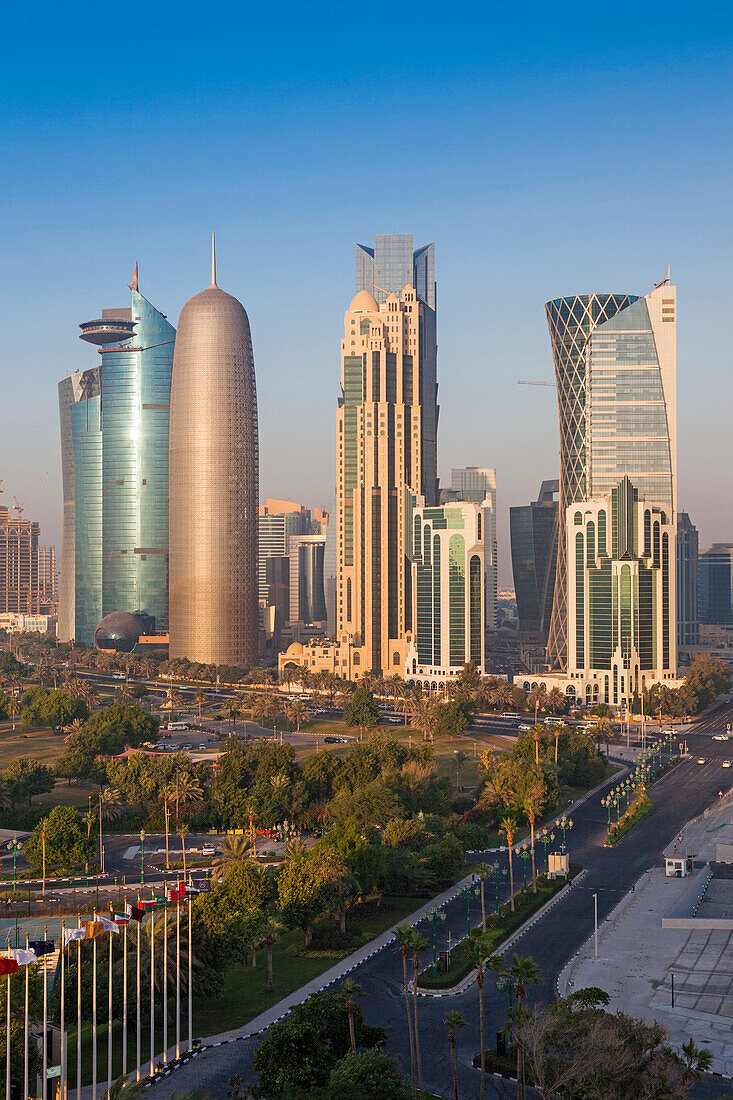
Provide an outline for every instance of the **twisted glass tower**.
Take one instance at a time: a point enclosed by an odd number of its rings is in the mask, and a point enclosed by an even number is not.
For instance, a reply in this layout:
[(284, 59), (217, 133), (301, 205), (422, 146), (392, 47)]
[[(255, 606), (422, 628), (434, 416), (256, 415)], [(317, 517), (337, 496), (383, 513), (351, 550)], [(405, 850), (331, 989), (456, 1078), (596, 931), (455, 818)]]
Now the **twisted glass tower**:
[(201, 663), (251, 666), (257, 662), (259, 642), (258, 573), (258, 423), (254, 364), (248, 316), (240, 302), (217, 287), (213, 238), (211, 286), (188, 301), (181, 311), (176, 341), (171, 397), (170, 447), (170, 655)]

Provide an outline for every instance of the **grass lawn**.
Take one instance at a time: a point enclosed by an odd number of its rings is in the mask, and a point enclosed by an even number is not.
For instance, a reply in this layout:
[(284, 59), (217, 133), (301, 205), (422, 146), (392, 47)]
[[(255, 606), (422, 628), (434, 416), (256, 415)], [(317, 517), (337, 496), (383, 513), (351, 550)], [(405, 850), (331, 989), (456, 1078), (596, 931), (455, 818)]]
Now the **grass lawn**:
[(0, 731), (0, 769), (4, 769), (11, 761), (20, 756), (25, 756), (39, 760), (47, 764), (53, 764), (65, 751), (64, 737), (62, 733), (55, 734), (47, 727), (26, 727), (18, 724), (15, 731), (8, 725)]

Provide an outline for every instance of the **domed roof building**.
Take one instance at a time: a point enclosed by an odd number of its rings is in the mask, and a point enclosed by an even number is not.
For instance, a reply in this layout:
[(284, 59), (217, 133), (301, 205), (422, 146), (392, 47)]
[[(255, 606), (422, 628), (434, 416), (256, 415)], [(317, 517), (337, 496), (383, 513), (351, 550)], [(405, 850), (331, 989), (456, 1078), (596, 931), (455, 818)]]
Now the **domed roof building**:
[(170, 655), (204, 663), (253, 666), (259, 658), (259, 613), (257, 597), (258, 422), (255, 374), (249, 320), (240, 301), (217, 287), (213, 234), (211, 286), (188, 301), (181, 311), (174, 355), (170, 418)]
[(130, 613), (117, 611), (109, 614), (101, 620), (95, 632), (94, 639), (96, 648), (100, 650), (128, 653), (132, 651), (140, 638), (145, 632), (145, 627), (142, 621), (136, 616)]
[(352, 300), (348, 310), (351, 312), (379, 312), (379, 304), (375, 298), (368, 290), (364, 289), (358, 292)]

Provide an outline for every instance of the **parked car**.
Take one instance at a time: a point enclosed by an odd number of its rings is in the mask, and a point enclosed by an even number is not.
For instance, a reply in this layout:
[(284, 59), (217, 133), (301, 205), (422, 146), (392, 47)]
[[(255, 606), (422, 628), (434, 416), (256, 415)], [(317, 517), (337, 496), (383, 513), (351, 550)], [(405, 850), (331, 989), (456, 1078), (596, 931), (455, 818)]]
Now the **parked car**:
[(727, 759), (722, 762), (722, 767), (727, 769), (731, 767), (731, 761)]
[(206, 745), (204, 744), (199, 744), (198, 749), (200, 751), (201, 751), (206, 749)]

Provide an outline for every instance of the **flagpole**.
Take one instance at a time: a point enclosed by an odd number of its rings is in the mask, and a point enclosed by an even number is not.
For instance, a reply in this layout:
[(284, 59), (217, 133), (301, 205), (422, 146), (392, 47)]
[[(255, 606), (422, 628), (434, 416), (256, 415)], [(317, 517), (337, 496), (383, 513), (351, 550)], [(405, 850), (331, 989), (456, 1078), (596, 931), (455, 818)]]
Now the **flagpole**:
[(123, 1034), (122, 1057), (122, 1076), (126, 1078), (127, 1070), (127, 1001), (128, 997), (127, 982), (127, 924), (123, 924)]
[(180, 1059), (180, 899), (177, 895), (176, 905), (177, 925), (176, 964), (176, 1059)]
[[(25, 977), (25, 1000), (24, 1023), (24, 1083), (23, 1100), (29, 1096), (29, 1050), (28, 1035), (29, 1013), (29, 966), (26, 964)], [(29, 942), (29, 936), (26, 932), (26, 950), (28, 950)]]
[(60, 1002), (60, 1036), (61, 1044), (60, 1059), (61, 1067), (59, 1091), (60, 1095), (59, 1100), (64, 1100), (66, 1089), (66, 1061), (65, 1038), (65, 929), (65, 920), (62, 918), (61, 929), (61, 979)]
[[(92, 1007), (93, 1024), (92, 1033), (92, 1100), (97, 1100), (97, 1005), (97, 942), (96, 929), (93, 929), (95, 933), (93, 940), (93, 974)], [(96, 924), (97, 916), (96, 910), (94, 910), (93, 919), (93, 925)]]
[(136, 1029), (136, 1080), (140, 1081), (141, 1047), (141, 1028), (140, 1005), (140, 932), (141, 920), (137, 922), (137, 988)]
[[(77, 972), (77, 1055), (76, 1059), (77, 1067), (76, 1092), (77, 1100), (81, 1097), (82, 1079), (82, 1050), (81, 1033), (82, 1011), (81, 1007), (82, 1003), (81, 969), (82, 947), (82, 939), (78, 941)], [(81, 928), (80, 918), (78, 917), (78, 927)]]
[(188, 904), (188, 1051), (192, 1052), (192, 897), (189, 893)]
[(163, 978), (163, 1062), (167, 1064), (168, 1038), (167, 1003), (168, 959), (168, 931), (167, 908), (167, 882), (164, 886), (164, 896), (166, 900), (166, 908), (164, 912), (164, 955)]
[[(10, 1021), (11, 1017), (10, 1013), (11, 1005), (10, 974), (7, 974), (6, 1016), (6, 1096), (9, 1100), (11, 1093), (11, 1061), (10, 1052), (11, 1048), (10, 1035)], [(8, 935), (7, 946), (7, 955), (10, 959), (10, 938)]]
[(112, 1084), (112, 1025), (113, 1021), (112, 1010), (112, 988), (113, 956), (113, 932), (109, 931), (108, 993), (108, 1026), (107, 1049), (107, 1063), (108, 1097), (111, 1096)]
[(150, 1074), (152, 1078), (154, 1071), (155, 1039), (154, 1024), (154, 916), (155, 910), (151, 907), (150, 939), (151, 937), (150, 954)]
[[(47, 969), (46, 960), (44, 954), (43, 973), (44, 980), (43, 995), (43, 1060), (42, 1067), (43, 1071), (42, 1088), (42, 1096), (43, 1100), (47, 1100), (47, 1069), (48, 1065), (47, 1022)], [(44, 942), (47, 941), (47, 926), (44, 924)]]

